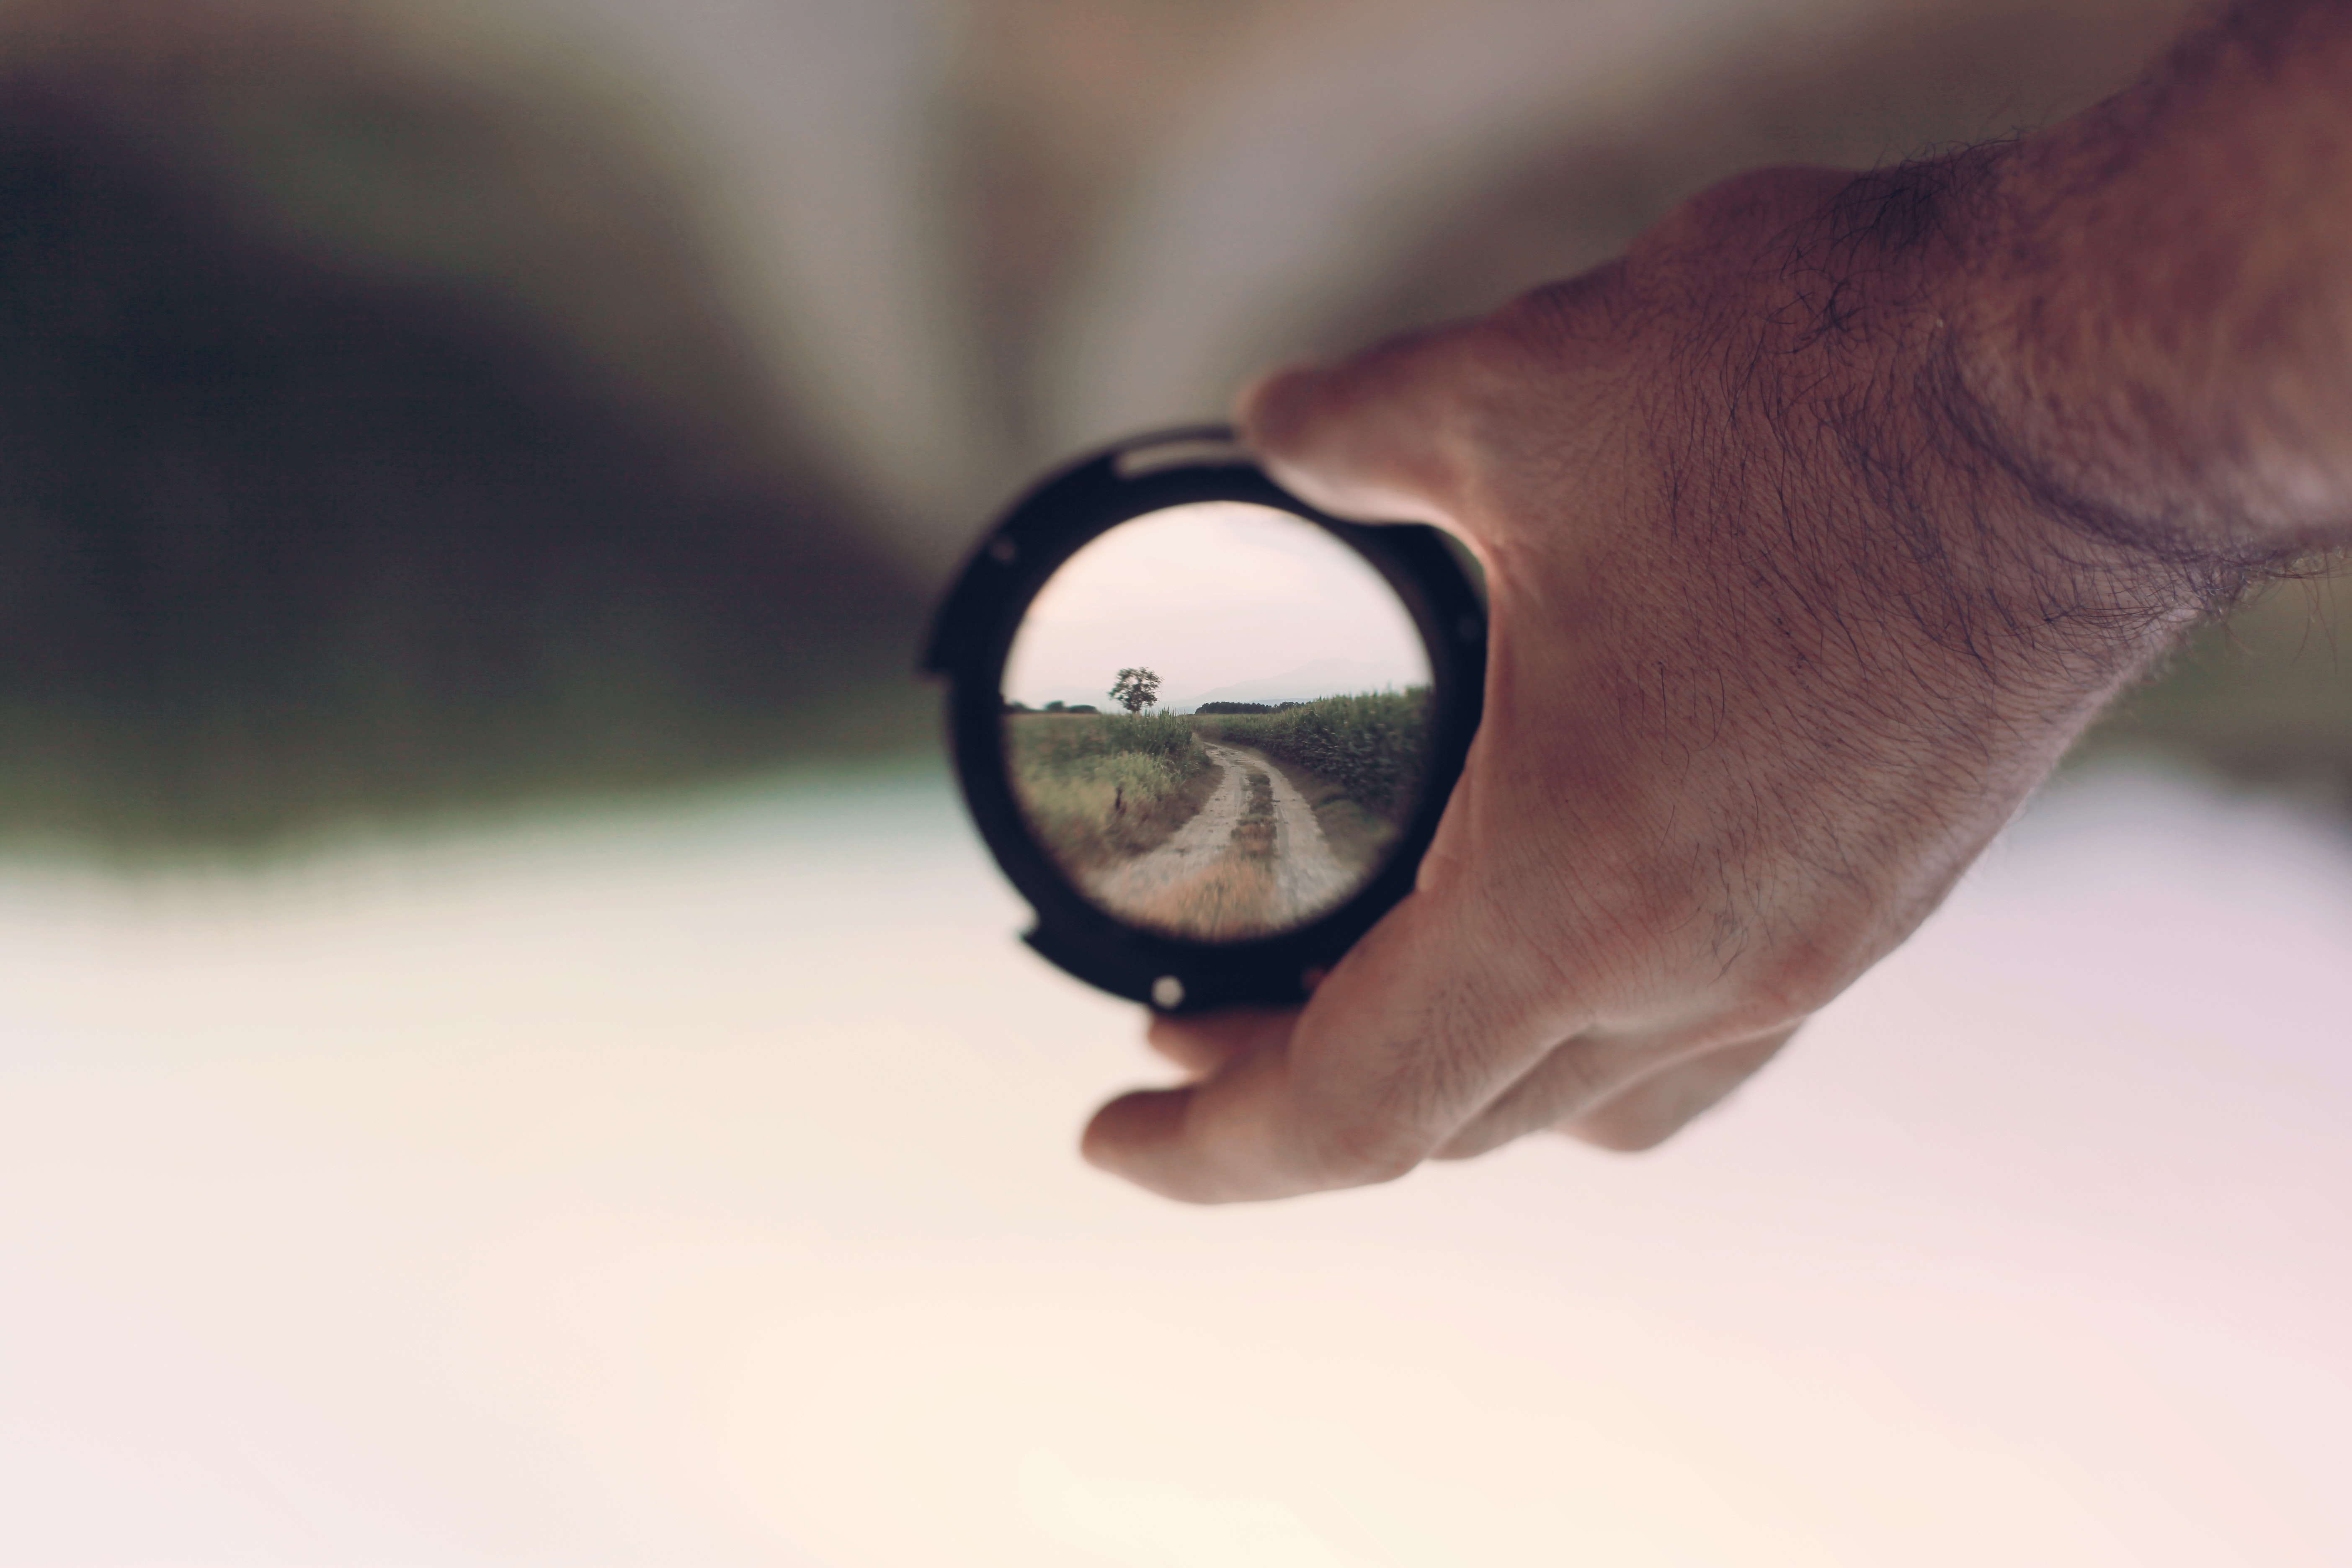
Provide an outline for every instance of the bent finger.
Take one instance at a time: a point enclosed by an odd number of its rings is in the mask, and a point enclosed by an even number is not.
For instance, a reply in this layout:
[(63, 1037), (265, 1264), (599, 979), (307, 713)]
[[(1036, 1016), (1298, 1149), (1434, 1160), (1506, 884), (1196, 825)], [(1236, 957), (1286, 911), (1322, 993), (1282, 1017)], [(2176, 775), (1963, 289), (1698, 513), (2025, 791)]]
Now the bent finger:
[(1454, 1131), (1436, 1153), (1446, 1160), (1474, 1158), (1532, 1132), (1555, 1128), (1594, 1109), (1697, 1048), (1686, 1039), (1652, 1034), (1626, 1035), (1587, 1033), (1558, 1045)]
[(1559, 1125), (1561, 1131), (1599, 1147), (1620, 1152), (1641, 1152), (1663, 1143), (1694, 1120), (1718, 1105), (1774, 1058), (1798, 1030), (1791, 1028), (1762, 1038), (1719, 1048), (1677, 1062)]
[(1096, 1164), (1169, 1196), (1197, 1203), (1265, 1199), (1391, 1180), (1431, 1155), (1466, 1119), (1541, 1058), (1545, 1043), (1569, 1032), (1557, 1018), (1535, 1014), (1496, 942), (1482, 941), (1479, 926), (1461, 919), (1455, 903), (1423, 892), (1407, 896), (1326, 978), (1287, 1034), (1276, 1040), (1270, 1028), (1203, 1083), (1128, 1095), (1103, 1108), (1087, 1129), (1083, 1152)]

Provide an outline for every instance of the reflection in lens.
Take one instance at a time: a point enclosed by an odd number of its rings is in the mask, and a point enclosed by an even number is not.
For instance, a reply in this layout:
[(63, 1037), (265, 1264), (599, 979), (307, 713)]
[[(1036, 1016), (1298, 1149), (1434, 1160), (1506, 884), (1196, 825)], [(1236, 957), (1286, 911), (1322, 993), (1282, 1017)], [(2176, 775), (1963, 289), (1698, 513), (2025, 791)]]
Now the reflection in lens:
[(1092, 901), (1128, 922), (1194, 941), (1239, 941), (1299, 928), (1346, 900), (1380, 868), (1421, 795), (1430, 688), (1428, 658), (1410, 616), (1373, 567), (1324, 530), (1271, 508), (1218, 501), (1173, 508), (1119, 525), (1076, 553), (1039, 593), (1016, 637), (1003, 680), (1008, 757), (1015, 793), (1039, 842)]

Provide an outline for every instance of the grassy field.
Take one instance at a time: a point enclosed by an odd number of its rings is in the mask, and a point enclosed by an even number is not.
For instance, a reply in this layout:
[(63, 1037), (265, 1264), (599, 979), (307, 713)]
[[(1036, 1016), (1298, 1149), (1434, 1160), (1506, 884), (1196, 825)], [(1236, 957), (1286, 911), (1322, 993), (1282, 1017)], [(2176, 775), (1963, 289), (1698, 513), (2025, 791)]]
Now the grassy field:
[(1074, 715), (1024, 712), (1006, 716), (1007, 745), (1016, 793), (1040, 839), (1075, 873), (1149, 852), (1196, 812), (1217, 782), (1218, 771), (1211, 763), (1188, 717), (1173, 715)]

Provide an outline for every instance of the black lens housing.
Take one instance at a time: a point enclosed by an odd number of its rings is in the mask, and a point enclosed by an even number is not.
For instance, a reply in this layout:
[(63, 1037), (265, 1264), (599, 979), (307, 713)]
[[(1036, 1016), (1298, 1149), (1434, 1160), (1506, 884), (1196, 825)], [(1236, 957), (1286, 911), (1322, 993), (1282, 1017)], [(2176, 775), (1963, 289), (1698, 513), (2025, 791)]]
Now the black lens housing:
[[(1067, 973), (1111, 993), (1173, 1014), (1302, 1001), (1315, 975), (1331, 965), (1411, 889), (1480, 721), (1486, 659), (1486, 615), (1476, 584), (1443, 533), (1422, 524), (1355, 524), (1325, 515), (1273, 482), (1223, 426), (1199, 426), (1144, 436), (1098, 451), (1050, 476), (1013, 505), (976, 549), (940, 608), (923, 660), (924, 672), (946, 679), (950, 749), (964, 797), (985, 843), (1038, 919), (1027, 942)], [(1224, 942), (1187, 940), (1129, 924), (1085, 897), (1034, 837), (1013, 791), (1006, 752), (1002, 676), (1016, 634), (1035, 595), (1076, 552), (1111, 529), (1148, 513), (1203, 501), (1244, 501), (1286, 512), (1329, 532), (1376, 569), (1410, 614), (1427, 651), (1433, 689), (1424, 776), (1412, 809), (1386, 860), (1354, 895), (1307, 925), (1272, 936)]]

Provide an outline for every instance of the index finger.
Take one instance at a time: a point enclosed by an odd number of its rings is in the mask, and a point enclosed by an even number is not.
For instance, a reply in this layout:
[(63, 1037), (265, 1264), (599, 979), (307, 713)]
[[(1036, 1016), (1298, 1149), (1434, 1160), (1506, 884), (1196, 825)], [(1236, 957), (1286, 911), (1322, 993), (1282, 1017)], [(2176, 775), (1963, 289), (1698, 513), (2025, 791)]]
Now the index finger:
[(1460, 1126), (1542, 1059), (1548, 1046), (1573, 1031), (1511, 968), (1506, 941), (1482, 941), (1484, 923), (1465, 920), (1462, 898), (1423, 889), (1402, 900), (1323, 980), (1286, 1037), (1257, 1038), (1206, 1081), (1184, 1088), (1130, 1094), (1102, 1109), (1087, 1130), (1083, 1149), (1091, 1162), (1166, 1195), (1196, 1203), (1266, 1199), (1393, 1179), (1429, 1156)]

